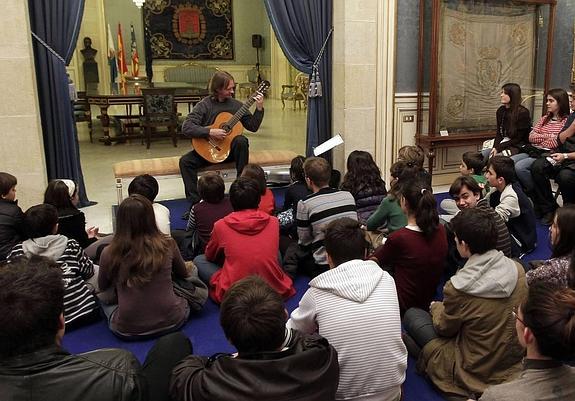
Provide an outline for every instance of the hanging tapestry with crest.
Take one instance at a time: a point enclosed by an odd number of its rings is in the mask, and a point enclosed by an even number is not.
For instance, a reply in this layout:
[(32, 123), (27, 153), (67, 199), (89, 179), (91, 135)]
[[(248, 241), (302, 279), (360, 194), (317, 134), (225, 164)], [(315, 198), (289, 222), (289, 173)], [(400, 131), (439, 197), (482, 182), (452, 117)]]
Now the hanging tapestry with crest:
[(523, 88), (523, 97), (530, 95), (535, 82), (536, 42), (536, 25), (534, 7), (510, 5), (503, 1), (472, 1), (463, 6), (461, 2), (444, 0), (442, 10), (444, 21), (440, 34), (439, 71), (440, 88), (438, 110), (438, 121), (440, 129), (455, 131), (460, 128), (470, 128), (495, 129), (495, 111), (499, 105), (499, 96), (502, 85), (508, 82), (515, 82)]
[(221, 60), (230, 60), (234, 59), (233, 46), (232, 9), (232, 0), (147, 0), (144, 4), (144, 19), (151, 47), (153, 59)]

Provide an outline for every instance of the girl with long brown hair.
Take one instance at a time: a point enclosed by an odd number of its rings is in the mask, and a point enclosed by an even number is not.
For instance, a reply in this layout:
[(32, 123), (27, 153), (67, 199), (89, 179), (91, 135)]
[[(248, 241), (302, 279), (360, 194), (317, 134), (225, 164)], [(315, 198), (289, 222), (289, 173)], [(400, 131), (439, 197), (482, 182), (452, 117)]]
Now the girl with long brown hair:
[(158, 335), (179, 329), (187, 320), (189, 313), (189, 306), (187, 300), (174, 294), (172, 277), (185, 278), (189, 275), (175, 241), (161, 233), (157, 227), (151, 202), (142, 195), (131, 195), (120, 204), (116, 217), (117, 227), (112, 243), (103, 250), (100, 260), (99, 284), (101, 291), (115, 286), (118, 301), (118, 305), (104, 305), (103, 308), (108, 318), (109, 326), (114, 333), (122, 337), (137, 338), (144, 336)]

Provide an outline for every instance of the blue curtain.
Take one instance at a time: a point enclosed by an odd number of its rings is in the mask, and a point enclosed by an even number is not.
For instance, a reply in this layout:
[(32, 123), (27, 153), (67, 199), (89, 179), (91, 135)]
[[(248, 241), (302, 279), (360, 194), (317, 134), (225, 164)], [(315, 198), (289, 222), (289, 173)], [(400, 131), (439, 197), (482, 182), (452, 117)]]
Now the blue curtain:
[(80, 206), (86, 206), (89, 202), (86, 194), (80, 160), (79, 147), (75, 123), (73, 117), (73, 108), (69, 93), (66, 66), (70, 61), (77, 41), (84, 8), (84, 0), (28, 0), (35, 61), (37, 84), (48, 179), (63, 178), (73, 179), (79, 186)]
[[(281, 48), (292, 65), (299, 70), (308, 74), (312, 74), (312, 66), (322, 47), (332, 26), (332, 0), (265, 0), (265, 6), (271, 23)], [(306, 154), (311, 156), (314, 147), (332, 137), (332, 100), (331, 96), (332, 68), (331, 41), (330, 40), (319, 63), (319, 70), (323, 91), (323, 97), (309, 98), (306, 145)], [(321, 155), (331, 162), (331, 152)]]

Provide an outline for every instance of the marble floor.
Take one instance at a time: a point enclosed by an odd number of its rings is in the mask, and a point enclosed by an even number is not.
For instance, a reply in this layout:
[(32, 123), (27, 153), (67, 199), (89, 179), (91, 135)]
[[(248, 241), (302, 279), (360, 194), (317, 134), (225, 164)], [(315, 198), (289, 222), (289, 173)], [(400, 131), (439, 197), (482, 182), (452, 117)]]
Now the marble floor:
[[(112, 232), (112, 205), (117, 204), (115, 182), (112, 168), (113, 164), (120, 161), (181, 155), (190, 150), (190, 142), (185, 139), (178, 139), (178, 147), (173, 147), (169, 138), (153, 141), (149, 150), (138, 139), (127, 143), (105, 146), (97, 140), (103, 133), (94, 113), (94, 142), (90, 144), (87, 123), (78, 123), (81, 161), (88, 197), (91, 201), (99, 202), (96, 206), (87, 207), (82, 209), (86, 216), (88, 226), (92, 225), (100, 227), (100, 232), (107, 233)], [(280, 100), (266, 99), (265, 104), (265, 115), (261, 127), (256, 134), (247, 133), (250, 143), (250, 148), (254, 150), (264, 150), (282, 149), (291, 150), (299, 154), (303, 154), (305, 150), (305, 136), (307, 115), (305, 110), (294, 110), (287, 103), (284, 110)], [(181, 179), (159, 179), (160, 189), (158, 199), (176, 199), (184, 197), (184, 189)], [(110, 108), (111, 116), (115, 112), (121, 114), (122, 110), (114, 110)], [(188, 109), (184, 106), (180, 111), (184, 116)]]

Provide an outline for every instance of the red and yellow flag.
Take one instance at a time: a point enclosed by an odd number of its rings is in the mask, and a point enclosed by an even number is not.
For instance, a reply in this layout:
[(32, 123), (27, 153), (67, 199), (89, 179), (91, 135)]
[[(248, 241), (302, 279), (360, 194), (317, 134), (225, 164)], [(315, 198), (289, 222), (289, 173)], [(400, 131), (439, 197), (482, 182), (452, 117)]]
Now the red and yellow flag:
[(128, 70), (126, 62), (124, 46), (122, 36), (121, 24), (119, 22), (118, 27), (118, 71), (121, 83), (126, 83), (126, 77)]
[(139, 75), (139, 58), (137, 50), (136, 39), (134, 28), (132, 24), (131, 25), (131, 64), (132, 76), (134, 77), (138, 77)]

